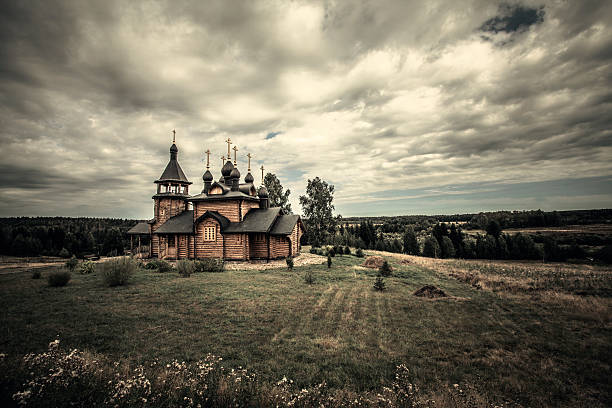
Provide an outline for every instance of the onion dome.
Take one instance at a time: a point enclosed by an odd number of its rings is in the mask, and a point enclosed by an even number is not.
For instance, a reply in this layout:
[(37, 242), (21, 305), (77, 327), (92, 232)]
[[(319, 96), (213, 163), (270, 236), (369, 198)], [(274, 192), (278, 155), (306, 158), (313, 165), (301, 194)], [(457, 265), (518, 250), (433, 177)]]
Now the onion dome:
[(235, 167), (231, 170), (230, 177), (232, 179), (239, 179), (240, 177), (240, 173), (237, 167)]
[(224, 179), (226, 180), (230, 178), (230, 175), (234, 167), (231, 161), (229, 159), (224, 165), (222, 168), (221, 172)]
[(262, 185), (258, 190), (258, 196), (261, 198), (267, 198), (268, 196), (268, 192), (266, 187)]
[(245, 182), (248, 183), (252, 183), (254, 182), (254, 178), (250, 172), (249, 171), (245, 177)]
[(202, 178), (204, 182), (211, 182), (213, 181), (213, 177), (212, 173), (208, 170), (207, 169)]

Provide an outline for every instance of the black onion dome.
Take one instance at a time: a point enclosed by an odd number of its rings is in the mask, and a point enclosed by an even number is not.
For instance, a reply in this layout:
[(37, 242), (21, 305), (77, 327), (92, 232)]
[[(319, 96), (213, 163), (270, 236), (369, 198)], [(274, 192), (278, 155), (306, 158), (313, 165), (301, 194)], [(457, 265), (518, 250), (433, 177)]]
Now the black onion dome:
[(258, 196), (261, 198), (267, 198), (268, 196), (268, 192), (266, 187), (262, 185), (259, 189), (258, 192)]
[(250, 172), (249, 171), (245, 177), (245, 182), (248, 183), (252, 183), (254, 182), (254, 178)]
[(239, 179), (240, 177), (240, 173), (237, 167), (234, 167), (231, 172), (230, 174), (230, 178), (235, 179)]
[(230, 160), (228, 160), (224, 165), (222, 168), (221, 172), (224, 178), (224, 179), (228, 179), (230, 175), (230, 174), (234, 168), (234, 167)]
[(178, 152), (178, 148), (177, 148), (176, 144), (172, 144), (171, 149), (170, 147), (170, 152), (174, 153)]
[(207, 169), (203, 176), (203, 181), (211, 181), (213, 180), (213, 176), (211, 172), (208, 170)]

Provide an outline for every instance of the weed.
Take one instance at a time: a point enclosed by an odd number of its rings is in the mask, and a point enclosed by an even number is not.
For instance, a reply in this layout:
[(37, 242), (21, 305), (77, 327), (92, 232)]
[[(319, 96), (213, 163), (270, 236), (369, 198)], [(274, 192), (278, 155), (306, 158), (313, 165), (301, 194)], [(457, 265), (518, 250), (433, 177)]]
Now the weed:
[(382, 291), (386, 290), (386, 286), (385, 282), (383, 278), (379, 276), (380, 277), (377, 277), (374, 283), (373, 288), (377, 291)]
[(388, 262), (385, 260), (381, 266), (380, 265), (379, 272), (380, 276), (387, 277), (391, 276), (392, 272), (392, 269)]
[(95, 263), (92, 261), (85, 261), (80, 265), (80, 269), (79, 270), (80, 274), (90, 274), (94, 272), (95, 270)]
[(110, 287), (126, 285), (137, 270), (138, 266), (136, 261), (128, 257), (121, 257), (121, 258), (108, 261), (99, 265), (101, 268), (101, 274), (105, 285)]
[(178, 272), (181, 277), (189, 277), (195, 270), (195, 265), (193, 261), (187, 260), (179, 260), (176, 264), (176, 268)]
[(287, 257), (286, 259), (286, 263), (289, 270), (293, 270), (294, 265), (294, 261), (293, 257)]
[(313, 275), (312, 272), (308, 271), (304, 276), (304, 279), (305, 283), (309, 284), (309, 285), (313, 284), (315, 280)]
[(78, 265), (78, 261), (76, 257), (73, 255), (65, 264), (66, 268), (71, 272), (75, 272), (74, 271)]
[(332, 264), (332, 259), (330, 254), (328, 254), (327, 259), (327, 264), (328, 268), (331, 268)]
[(365, 256), (363, 250), (360, 248), (358, 248), (355, 255), (359, 258), (363, 258)]
[(173, 268), (171, 264), (164, 260), (160, 260), (156, 259), (149, 262), (145, 265), (145, 269), (153, 270), (156, 269), (159, 273), (164, 273), (172, 271)]
[(66, 284), (70, 281), (71, 277), (71, 275), (69, 271), (61, 271), (57, 272), (54, 272), (48, 275), (48, 283), (50, 287), (59, 287), (66, 286)]

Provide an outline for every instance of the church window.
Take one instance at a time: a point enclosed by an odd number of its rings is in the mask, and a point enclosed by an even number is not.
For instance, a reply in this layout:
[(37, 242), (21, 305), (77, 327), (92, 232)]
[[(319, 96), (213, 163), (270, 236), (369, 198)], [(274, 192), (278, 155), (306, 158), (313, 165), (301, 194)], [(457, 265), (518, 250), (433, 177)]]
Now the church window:
[(170, 247), (174, 247), (175, 245), (175, 236), (171, 235), (168, 238), (168, 246)]
[(216, 227), (214, 226), (208, 226), (204, 228), (204, 241), (215, 241), (216, 239)]

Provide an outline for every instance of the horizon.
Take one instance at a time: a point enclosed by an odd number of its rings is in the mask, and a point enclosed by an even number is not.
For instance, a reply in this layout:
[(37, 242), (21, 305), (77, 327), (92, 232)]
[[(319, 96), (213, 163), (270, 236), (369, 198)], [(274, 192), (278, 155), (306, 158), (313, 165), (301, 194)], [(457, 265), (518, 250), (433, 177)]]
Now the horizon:
[(605, 209), (612, 205), (612, 126), (610, 90), (612, 86), (612, 2), (496, 1), (473, 0), (418, 3), (390, 0), (372, 5), (325, 2), (209, 2), (198, 4), (164, 1), (156, 3), (86, 3), (70, 0), (8, 3), (0, 12), (0, 51), (4, 69), (0, 73), (3, 161), (0, 165), (0, 217), (39, 216), (145, 219), (152, 217), (154, 184), (166, 165), (174, 128), (181, 166), (191, 183), (192, 196), (201, 190), (207, 149), (211, 149), (211, 173), (218, 179), (228, 136), (238, 147), (238, 168), (246, 176), (246, 154), (250, 151), (256, 186), (261, 182), (259, 166), (276, 175), (285, 189), (291, 189), (290, 202), (294, 213), (301, 214), (298, 197), (305, 193), (307, 180), (318, 177), (335, 186), (335, 213), (347, 217), (460, 214), (497, 211)]

